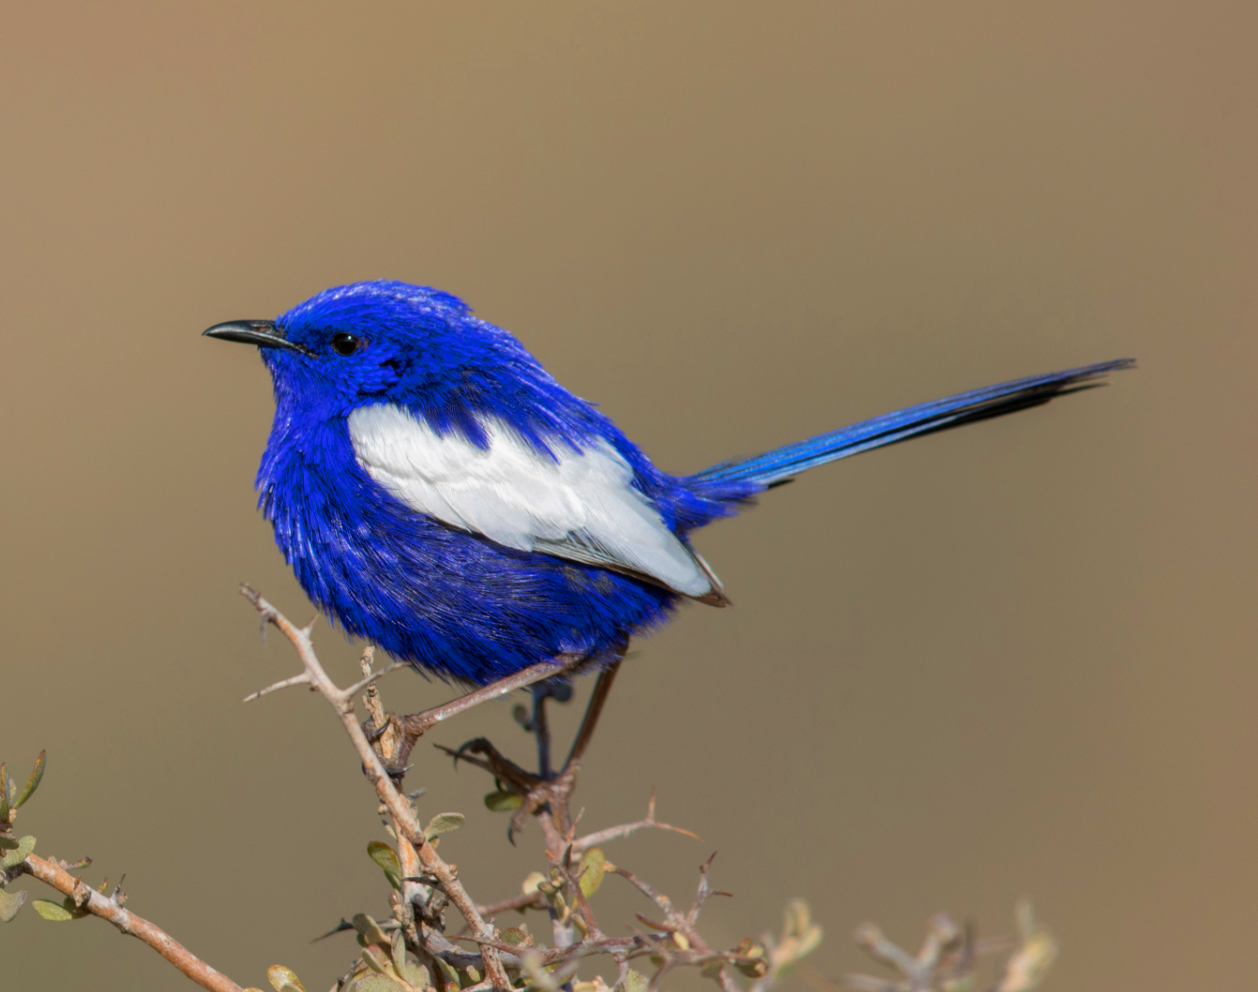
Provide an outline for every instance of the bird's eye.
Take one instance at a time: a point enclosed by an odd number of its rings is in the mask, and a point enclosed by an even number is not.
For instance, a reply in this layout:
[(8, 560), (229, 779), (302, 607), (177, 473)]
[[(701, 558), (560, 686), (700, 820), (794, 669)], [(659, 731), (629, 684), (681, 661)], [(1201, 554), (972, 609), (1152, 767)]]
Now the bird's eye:
[(365, 340), (355, 335), (343, 331), (334, 335), (331, 340), (332, 347), (339, 355), (347, 357), (359, 350), (366, 344)]

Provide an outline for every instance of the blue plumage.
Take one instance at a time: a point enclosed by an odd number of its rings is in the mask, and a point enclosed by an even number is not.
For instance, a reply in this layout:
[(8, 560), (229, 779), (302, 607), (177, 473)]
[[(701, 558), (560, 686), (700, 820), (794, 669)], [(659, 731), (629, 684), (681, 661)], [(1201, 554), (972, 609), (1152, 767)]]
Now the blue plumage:
[(622, 651), (629, 636), (661, 624), (683, 597), (723, 605), (720, 583), (688, 543), (689, 532), (736, 509), (758, 493), (816, 465), (911, 437), (1044, 402), (1132, 363), (1110, 362), (1010, 382), (911, 408), (683, 478), (661, 472), (599, 411), (558, 384), (510, 333), (478, 319), (453, 295), (404, 283), (380, 281), (331, 288), (271, 321), (238, 321), (212, 327), (207, 335), (259, 345), (274, 382), (277, 412), (257, 480), (262, 510), (274, 526), (277, 542), (310, 598), (350, 631), (438, 676), (484, 684), (565, 652), (601, 659)]

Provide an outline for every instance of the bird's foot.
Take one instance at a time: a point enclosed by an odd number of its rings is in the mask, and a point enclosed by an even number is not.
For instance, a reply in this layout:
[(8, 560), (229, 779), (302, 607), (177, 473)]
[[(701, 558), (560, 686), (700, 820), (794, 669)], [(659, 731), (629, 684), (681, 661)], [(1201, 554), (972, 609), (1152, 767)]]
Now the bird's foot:
[(562, 775), (557, 779), (538, 775), (523, 768), (505, 756), (487, 738), (475, 738), (455, 750), (439, 745), (434, 746), (454, 758), (455, 762), (465, 761), (488, 772), (493, 776), (499, 793), (506, 793), (518, 797), (520, 803), (513, 813), (508, 835), (513, 844), (515, 834), (523, 830), (529, 816), (540, 813), (557, 798), (560, 790), (570, 785)]

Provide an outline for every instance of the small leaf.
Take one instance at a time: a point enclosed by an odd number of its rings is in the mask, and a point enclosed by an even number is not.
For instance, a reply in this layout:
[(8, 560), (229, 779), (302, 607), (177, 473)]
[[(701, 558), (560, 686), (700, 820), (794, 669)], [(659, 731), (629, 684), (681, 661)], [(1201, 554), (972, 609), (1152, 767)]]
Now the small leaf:
[(391, 968), (389, 960), (376, 946), (369, 946), (364, 949), (361, 958), (365, 964), (378, 974), (389, 975)]
[(428, 968), (418, 963), (414, 955), (406, 954), (400, 964), (395, 958), (395, 966), (405, 981), (410, 985), (418, 989), (425, 989), (432, 984)]
[(16, 850), (19, 845), (19, 841), (10, 837), (0, 836), (0, 850), (5, 850), (7, 851)]
[(33, 770), (20, 796), (14, 804), (14, 808), (20, 807), (34, 794), (42, 779), (46, 764), (45, 759), (46, 751), (41, 751), (37, 759)]
[(4, 763), (0, 763), (0, 826), (8, 827), (10, 808), (9, 796), (8, 779), (6, 767)]
[(14, 919), (25, 903), (28, 894), (25, 890), (11, 893), (0, 889), (0, 922), (6, 923)]
[(5, 792), (8, 804), (12, 810), (17, 807), (17, 789), (16, 782), (10, 775), (7, 779)]
[(367, 847), (367, 852), (371, 858), (384, 872), (391, 885), (399, 891), (402, 887), (402, 874), (399, 860), (395, 851), (388, 845), (381, 842), (370, 842)]
[(16, 848), (7, 851), (0, 860), (0, 867), (11, 868), (22, 862), (34, 849), (36, 842), (36, 837), (27, 835), (17, 841)]
[(546, 877), (540, 872), (532, 872), (523, 880), (522, 887), (522, 892), (526, 894), (539, 891), (539, 886), (546, 881)]
[(647, 992), (649, 981), (645, 976), (633, 969), (629, 969), (627, 973), (625, 988), (625, 992)]
[(515, 946), (523, 945), (527, 946), (533, 942), (530, 934), (520, 928), (512, 927), (500, 932), (500, 940), (508, 944)]
[(580, 865), (581, 871), (579, 881), (581, 891), (588, 900), (603, 882), (605, 858), (600, 848), (592, 848), (583, 855)]
[(278, 992), (305, 992), (304, 986), (294, 972), (286, 967), (279, 965), (271, 965), (267, 971), (268, 979), (273, 988)]
[(393, 978), (382, 974), (372, 974), (356, 980), (350, 986), (351, 992), (405, 992), (405, 987)]
[(523, 798), (514, 793), (506, 791), (498, 791), (485, 795), (484, 800), (485, 805), (491, 812), (510, 812), (520, 808), (523, 804)]
[(441, 972), (443, 977), (442, 984), (447, 986), (451, 984), (459, 985), (459, 976), (456, 970), (449, 964), (439, 957), (433, 959)]
[(35, 899), (32, 904), (37, 913), (46, 920), (60, 922), (71, 920), (75, 918), (75, 914), (61, 904), (45, 900)]
[(405, 936), (400, 927), (394, 934), (391, 945), (391, 955), (394, 967), (399, 975), (405, 978), (406, 955)]
[(352, 920), (354, 927), (362, 937), (366, 944), (378, 944), (388, 947), (390, 943), (389, 939), (373, 918), (366, 914), (355, 914)]
[(430, 841), (441, 835), (455, 831), (461, 827), (465, 818), (463, 814), (450, 812), (438, 814), (431, 819), (424, 831), (425, 839)]

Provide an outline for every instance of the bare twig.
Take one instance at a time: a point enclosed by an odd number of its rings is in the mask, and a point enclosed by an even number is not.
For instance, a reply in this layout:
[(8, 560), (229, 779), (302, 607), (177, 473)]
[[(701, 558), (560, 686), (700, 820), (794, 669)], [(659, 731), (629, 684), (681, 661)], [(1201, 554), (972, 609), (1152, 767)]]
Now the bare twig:
[[(281, 631), (296, 649), (311, 684), (332, 706), (359, 756), (366, 776), (372, 783), (381, 802), (387, 807), (400, 837), (404, 836), (414, 848), (424, 873), (437, 878), (441, 889), (455, 905), (477, 938), (492, 941), (493, 934), (453, 870), (426, 840), (409, 802), (396, 788), (356, 718), (352, 693), (336, 686), (324, 671), (313, 649), (309, 628), (299, 629), (258, 593), (244, 585), (241, 592), (258, 610), (265, 620)], [(487, 981), (494, 989), (509, 990), (511, 985), (496, 948), (486, 948), (482, 953)]]
[(137, 938), (155, 950), (187, 977), (211, 992), (243, 992), (235, 982), (200, 959), (156, 925), (124, 908), (118, 890), (110, 898), (89, 887), (54, 861), (31, 853), (20, 865), (23, 870), (76, 901), (80, 908), (111, 923), (123, 933)]
[(603, 829), (574, 840), (572, 847), (572, 856), (578, 860), (588, 849), (616, 839), (626, 837), (641, 829), (651, 828), (674, 832), (696, 839), (701, 839), (698, 835), (688, 830), (655, 820), (655, 792), (652, 788), (646, 818), (636, 822)]
[(488, 919), (501, 913), (513, 910), (523, 911), (529, 909), (545, 909), (545, 899), (542, 893), (535, 891), (517, 896), (498, 902), (477, 907), (482, 916)]
[(310, 685), (310, 678), (304, 672), (296, 676), (279, 681), (253, 693), (243, 699), (245, 703), (249, 702), (278, 690), (299, 685)]
[(363, 689), (373, 685), (380, 678), (385, 675), (402, 668), (411, 667), (406, 664), (399, 662), (393, 662), (387, 667), (378, 672), (371, 673), (367, 674), (364, 678), (345, 689), (344, 692), (349, 695), (352, 695)]

